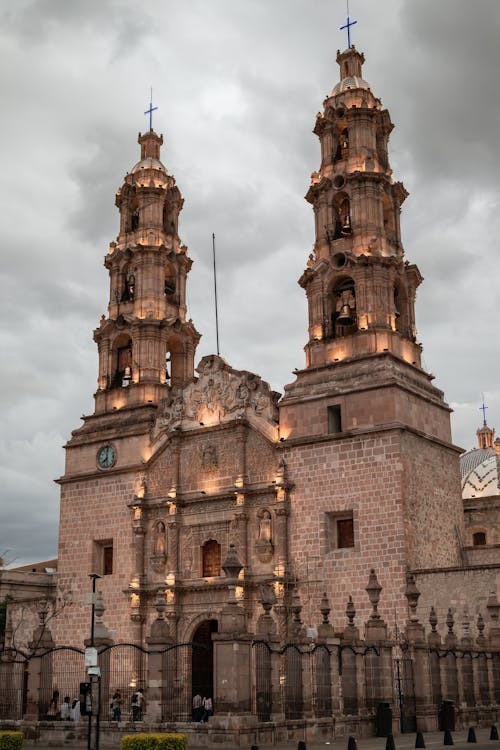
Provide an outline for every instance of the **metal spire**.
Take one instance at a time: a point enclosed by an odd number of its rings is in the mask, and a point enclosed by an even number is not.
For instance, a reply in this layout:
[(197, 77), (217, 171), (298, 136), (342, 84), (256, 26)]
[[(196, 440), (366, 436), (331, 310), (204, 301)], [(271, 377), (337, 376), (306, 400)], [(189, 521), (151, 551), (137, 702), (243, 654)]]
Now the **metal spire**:
[(152, 100), (152, 88), (151, 86), (150, 93), (150, 100), (149, 109), (144, 112), (145, 115), (149, 113), (149, 128), (151, 132), (153, 130), (152, 123), (152, 112), (158, 109), (158, 107), (157, 106), (153, 107)]
[(348, 48), (351, 48), (350, 27), (356, 24), (357, 24), (357, 20), (351, 20), (349, 14), (349, 0), (347, 0), (347, 15), (346, 24), (342, 25), (339, 30), (343, 30), (345, 29), (347, 30), (347, 34)]

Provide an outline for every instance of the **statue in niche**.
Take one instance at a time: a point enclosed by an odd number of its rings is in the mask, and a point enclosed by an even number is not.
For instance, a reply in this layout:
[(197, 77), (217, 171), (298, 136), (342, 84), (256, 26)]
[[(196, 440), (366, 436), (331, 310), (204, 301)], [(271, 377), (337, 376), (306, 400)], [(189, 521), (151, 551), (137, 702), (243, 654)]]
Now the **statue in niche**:
[(164, 555), (166, 547), (165, 538), (165, 524), (161, 521), (156, 524), (154, 535), (153, 550), (155, 555)]
[(164, 521), (158, 521), (153, 528), (151, 565), (154, 571), (161, 573), (164, 572), (164, 568), (166, 559), (166, 529)]
[(257, 539), (255, 544), (257, 555), (262, 562), (268, 562), (272, 559), (274, 551), (274, 547), (272, 539), (272, 517), (270, 511), (266, 509), (261, 509), (257, 515), (259, 520), (258, 522)]
[(271, 515), (268, 510), (263, 510), (261, 516), (259, 523), (259, 531), (258, 542), (271, 542), (272, 536), (271, 529), (272, 531), (272, 524)]

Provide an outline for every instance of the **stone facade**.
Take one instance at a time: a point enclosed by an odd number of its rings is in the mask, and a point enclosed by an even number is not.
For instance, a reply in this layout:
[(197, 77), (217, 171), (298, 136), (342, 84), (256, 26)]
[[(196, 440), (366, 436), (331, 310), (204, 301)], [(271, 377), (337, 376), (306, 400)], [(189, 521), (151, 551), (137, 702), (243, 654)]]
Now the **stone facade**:
[[(98, 587), (105, 605), (106, 644), (204, 643), (215, 660), (203, 663), (210, 674), (202, 685), (194, 667), (185, 688), (213, 693), (219, 715), (252, 713), (259, 677), (252, 670), (252, 640), (258, 636), (277, 649), (296, 642), (308, 653), (312, 644), (378, 644), (377, 661), (354, 654), (342, 699), (332, 681), (333, 710), (343, 715), (347, 704), (372, 714), (378, 700), (392, 700), (391, 639), (406, 628), (407, 643), (416, 646), (415, 668), (422, 676), (419, 710), (423, 729), (433, 726), (436, 713), (426, 697), (425, 636), (416, 616), (415, 576), (421, 591), (420, 611), (427, 613), (439, 597), (440, 614), (471, 597), (478, 612), (489, 600), (480, 569), (466, 565), (479, 562), (466, 534), (459, 478), (459, 449), (452, 444), (448, 404), (423, 368), (415, 323), (415, 293), (422, 279), (418, 268), (405, 260), (398, 217), (407, 194), (402, 184), (393, 180), (388, 153), (391, 118), (362, 77), (363, 55), (352, 47), (337, 56), (342, 78), (325, 101), (313, 127), (321, 145), (321, 163), (306, 194), (315, 218), (315, 244), (300, 280), (308, 299), (309, 317), (306, 364), (280, 398), (259, 375), (234, 369), (219, 356), (204, 357), (195, 370), (194, 359), (199, 336), (186, 311), (186, 284), (192, 261), (178, 234), (183, 197), (160, 159), (162, 137), (151, 131), (139, 136), (141, 159), (127, 175), (116, 197), (121, 229), (104, 260), (110, 277), (110, 305), (94, 334), (100, 356), (95, 410), (67, 441), (65, 474), (62, 478), (58, 576), (59, 594), (67, 603), (50, 627), (57, 644), (80, 646), (88, 636), (90, 612), (84, 604), (91, 572), (99, 575)], [(273, 670), (278, 686), (294, 659), (281, 653), (266, 664), (268, 682)], [(490, 563), (487, 587), (496, 587), (496, 551), (491, 545), (481, 564)], [(304, 675), (305, 712), (313, 716), (312, 689)], [(354, 695), (364, 674), (374, 694)], [(150, 686), (158, 708), (162, 702), (156, 676)], [(355, 613), (365, 625), (364, 637), (353, 623)], [(294, 718), (289, 707), (283, 719)]]

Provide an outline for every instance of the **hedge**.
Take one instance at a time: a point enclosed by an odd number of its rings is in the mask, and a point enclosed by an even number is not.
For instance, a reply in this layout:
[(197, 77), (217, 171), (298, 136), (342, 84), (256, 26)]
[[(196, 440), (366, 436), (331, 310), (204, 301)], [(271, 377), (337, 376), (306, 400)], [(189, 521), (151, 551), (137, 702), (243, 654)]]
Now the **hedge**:
[(0, 731), (0, 750), (21, 750), (23, 743), (24, 736), (22, 732), (16, 731)]
[[(126, 735), (121, 738), (121, 750), (187, 750), (188, 741), (187, 735), (179, 733), (140, 733), (132, 735)], [(17, 748), (12, 748), (12, 750), (17, 750)]]

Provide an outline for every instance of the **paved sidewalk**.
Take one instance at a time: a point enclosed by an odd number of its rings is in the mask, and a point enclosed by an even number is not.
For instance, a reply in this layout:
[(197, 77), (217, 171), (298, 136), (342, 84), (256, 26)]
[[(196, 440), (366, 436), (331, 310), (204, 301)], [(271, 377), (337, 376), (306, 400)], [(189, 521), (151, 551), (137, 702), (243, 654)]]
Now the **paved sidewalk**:
[[(500, 750), (500, 741), (489, 741), (490, 728), (476, 728), (477, 744), (467, 743), (467, 730), (458, 730), (452, 733), (455, 749), (460, 750)], [(306, 743), (307, 750), (347, 750), (348, 738), (343, 737), (330, 742), (310, 742)], [(386, 738), (370, 737), (357, 740), (358, 750), (386, 750)], [(50, 744), (25, 741), (25, 747), (40, 750), (52, 750), (56, 747), (77, 748), (83, 750), (87, 746), (80, 741), (63, 744)], [(415, 746), (416, 733), (394, 735), (395, 750), (412, 750)], [(445, 747), (443, 743), (444, 732), (434, 732), (423, 735), (426, 747), (435, 750)], [(297, 741), (273, 746), (261, 745), (258, 750), (297, 750)], [(102, 750), (119, 750), (119, 744), (109, 744), (103, 742), (101, 746)], [(238, 748), (224, 744), (224, 750), (251, 750), (244, 747)], [(202, 748), (191, 743), (188, 747), (193, 750)]]

